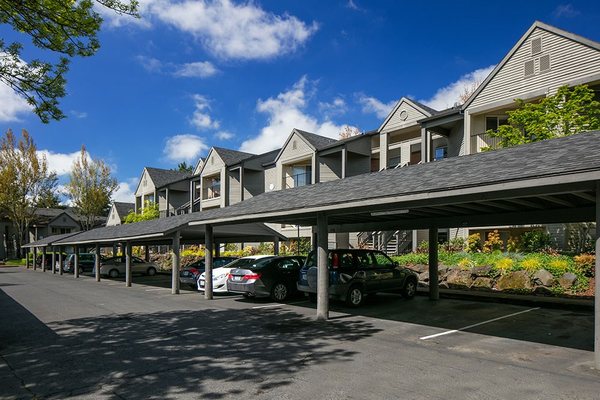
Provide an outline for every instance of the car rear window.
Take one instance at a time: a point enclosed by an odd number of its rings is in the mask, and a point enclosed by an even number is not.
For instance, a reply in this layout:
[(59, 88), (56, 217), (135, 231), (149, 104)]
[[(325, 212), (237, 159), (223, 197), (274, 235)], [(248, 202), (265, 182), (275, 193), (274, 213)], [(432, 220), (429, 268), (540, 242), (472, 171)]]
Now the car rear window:
[(260, 268), (269, 263), (274, 257), (266, 257), (268, 258), (252, 259), (239, 259), (235, 260), (228, 265), (228, 268)]

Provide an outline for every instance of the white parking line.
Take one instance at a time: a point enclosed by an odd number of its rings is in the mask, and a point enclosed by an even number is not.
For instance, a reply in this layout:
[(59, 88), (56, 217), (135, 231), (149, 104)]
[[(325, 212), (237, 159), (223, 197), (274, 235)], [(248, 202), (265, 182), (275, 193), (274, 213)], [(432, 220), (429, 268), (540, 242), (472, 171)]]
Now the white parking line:
[(290, 305), (294, 305), (299, 304), (306, 303), (306, 301), (300, 301), (302, 302), (285, 303), (267, 304), (269, 305), (257, 306), (251, 308), (253, 309), (272, 308)]
[(507, 318), (540, 309), (537, 307), (526, 310), (510, 314), (485, 321), (467, 326), (457, 329), (439, 333), (427, 336), (421, 337), (420, 336), (420, 340), (426, 340), (441, 336), (450, 334), (466, 330), (475, 327), (479, 326)]
[(169, 290), (171, 289), (163, 288), (153, 288), (151, 289), (146, 289), (144, 290), (148, 292), (151, 291), (158, 291)]

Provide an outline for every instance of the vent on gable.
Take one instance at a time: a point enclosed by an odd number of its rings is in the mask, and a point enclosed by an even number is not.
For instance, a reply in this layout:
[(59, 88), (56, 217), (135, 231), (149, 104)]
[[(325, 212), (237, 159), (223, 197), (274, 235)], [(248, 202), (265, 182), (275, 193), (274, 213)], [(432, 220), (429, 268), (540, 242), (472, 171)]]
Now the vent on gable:
[(214, 165), (214, 158), (211, 158), (211, 165)]
[(292, 143), (292, 150), (296, 150), (297, 148), (297, 143), (295, 139)]
[(524, 63), (524, 76), (526, 77), (534, 75), (534, 60), (529, 60)]
[(540, 72), (542, 72), (550, 70), (550, 55), (547, 54), (540, 57), (539, 65), (540, 67)]
[(542, 52), (542, 39), (540, 38), (536, 38), (531, 40), (531, 54), (534, 55)]

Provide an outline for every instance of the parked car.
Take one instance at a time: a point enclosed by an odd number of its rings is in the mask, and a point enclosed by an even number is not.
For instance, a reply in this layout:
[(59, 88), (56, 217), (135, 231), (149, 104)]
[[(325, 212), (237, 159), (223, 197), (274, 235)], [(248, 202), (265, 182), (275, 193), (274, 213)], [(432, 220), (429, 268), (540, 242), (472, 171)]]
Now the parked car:
[[(48, 252), (46, 255), (46, 269), (51, 269), (52, 265), (52, 252)], [(36, 260), (36, 266), (41, 269), (42, 263), (42, 255), (38, 253)], [(59, 255), (57, 251), (55, 257), (56, 263), (58, 263)], [(63, 260), (67, 257), (67, 253), (63, 253)]]
[[(79, 274), (86, 272), (92, 272), (94, 268), (95, 264), (95, 253), (79, 253), (78, 266), (79, 264)], [(63, 271), (69, 273), (74, 273), (74, 262), (75, 254), (69, 253), (65, 259), (63, 265)]]
[[(112, 278), (116, 278), (126, 273), (126, 256), (117, 256), (103, 260), (100, 264), (100, 274), (104, 276), (108, 276)], [(151, 276), (155, 275), (158, 270), (158, 266), (151, 262), (147, 262), (140, 258), (133, 256), (131, 258), (131, 273), (139, 273)]]
[[(357, 250), (337, 249), (328, 251), (329, 287), (329, 296), (345, 301), (349, 306), (358, 307), (363, 303), (366, 295), (382, 292), (398, 291), (406, 298), (411, 299), (416, 293), (418, 278), (417, 274), (409, 269), (398, 266), (385, 254), (379, 251), (367, 250)], [(300, 272), (297, 288), (311, 297), (314, 297), (317, 291), (317, 261), (316, 252), (312, 251), (309, 255)]]
[(305, 257), (295, 256), (287, 256), (283, 257), (278, 257), (262, 259), (250, 265), (244, 267), (240, 266), (230, 271), (227, 280), (227, 290), (231, 293), (240, 293), (247, 297), (270, 297), (275, 301), (284, 301), (297, 292), (296, 288), (296, 284), (298, 273), (305, 261)]
[[(262, 260), (275, 257), (272, 255), (259, 255), (255, 256), (251, 256), (240, 258), (222, 267), (213, 269), (212, 274), (213, 278), (212, 283), (214, 293), (227, 293), (227, 277), (231, 270), (235, 268), (243, 268), (248, 267)], [(203, 272), (197, 282), (197, 289), (200, 291), (204, 291), (205, 285), (205, 272)]]
[[(206, 260), (202, 259), (188, 265), (180, 271), (179, 278), (181, 284), (187, 285), (195, 289), (197, 288), (197, 281), (200, 276), (205, 270), (205, 261)], [(237, 257), (213, 257), (213, 268), (218, 268), (224, 266), (229, 263), (237, 259)]]

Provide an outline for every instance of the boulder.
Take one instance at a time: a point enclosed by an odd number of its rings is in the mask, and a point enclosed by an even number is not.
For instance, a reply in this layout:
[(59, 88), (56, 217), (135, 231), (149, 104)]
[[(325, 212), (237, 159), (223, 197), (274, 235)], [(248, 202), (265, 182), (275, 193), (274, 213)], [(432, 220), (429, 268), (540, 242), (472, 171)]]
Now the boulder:
[(471, 285), (473, 281), (471, 275), (471, 271), (463, 271), (459, 269), (454, 269), (447, 273), (446, 282), (450, 289), (468, 289)]
[(570, 289), (575, 284), (577, 280), (577, 276), (574, 274), (569, 272), (564, 274), (558, 279), (559, 285), (565, 289)]
[(551, 273), (544, 269), (539, 269), (533, 276), (533, 283), (536, 285), (549, 287), (553, 285), (555, 281), (554, 277)]
[(515, 292), (530, 291), (532, 288), (530, 278), (526, 271), (517, 271), (506, 274), (500, 277), (497, 282), (497, 289), (504, 291), (517, 291)]
[(489, 276), (492, 270), (492, 266), (476, 266), (471, 269), (471, 274), (476, 277), (485, 277)]
[(470, 288), (474, 290), (487, 291), (492, 291), (493, 283), (491, 278), (485, 277), (477, 277), (472, 283)]
[(419, 274), (419, 282), (429, 282), (429, 273), (430, 272), (426, 271)]
[(438, 285), (440, 289), (448, 289), (449, 287), (447, 283), (445, 282), (440, 282), (442, 283), (438, 283), (440, 284)]
[(415, 265), (411, 265), (409, 268), (414, 271), (420, 274), (426, 271), (428, 271), (428, 265), (422, 264), (417, 264)]

